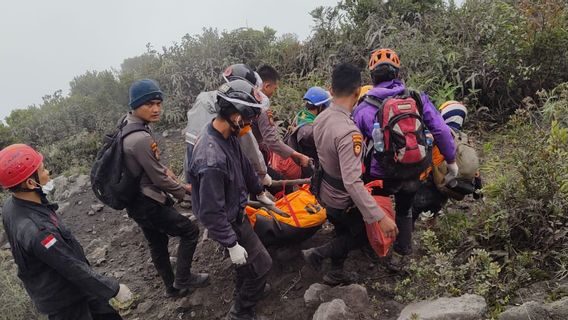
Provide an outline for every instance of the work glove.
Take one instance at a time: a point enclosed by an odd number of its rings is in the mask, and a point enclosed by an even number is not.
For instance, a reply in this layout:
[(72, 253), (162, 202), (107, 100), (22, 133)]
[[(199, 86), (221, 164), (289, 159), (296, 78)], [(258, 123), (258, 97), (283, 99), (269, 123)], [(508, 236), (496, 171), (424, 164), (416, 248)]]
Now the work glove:
[(236, 264), (237, 265), (241, 265), (245, 264), (248, 257), (247, 251), (240, 244), (239, 246), (238, 242), (232, 247), (228, 248), (229, 253), (232, 263)]
[(452, 188), (456, 187), (458, 183), (456, 179), (459, 171), (459, 169), (456, 163), (454, 162), (452, 163), (447, 164), (447, 169), (448, 173), (446, 175), (444, 179), (445, 185), (451, 188)]
[(455, 178), (457, 178), (459, 170), (458, 166), (457, 166), (456, 162), (451, 163), (447, 164), (448, 173), (449, 177), (450, 175), (454, 177)]
[(270, 175), (269, 174), (265, 174), (263, 179), (262, 180), (262, 184), (267, 187), (270, 187), (272, 184), (272, 179)]
[(119, 303), (123, 304), (131, 300), (132, 300), (133, 296), (132, 292), (130, 290), (127, 286), (123, 284), (119, 284), (119, 290), (115, 297), (114, 297)]
[(257, 200), (263, 204), (269, 207), (271, 207), (275, 205), (275, 204), (271, 199), (270, 200), (266, 194), (266, 192), (263, 192), (258, 195), (257, 196)]

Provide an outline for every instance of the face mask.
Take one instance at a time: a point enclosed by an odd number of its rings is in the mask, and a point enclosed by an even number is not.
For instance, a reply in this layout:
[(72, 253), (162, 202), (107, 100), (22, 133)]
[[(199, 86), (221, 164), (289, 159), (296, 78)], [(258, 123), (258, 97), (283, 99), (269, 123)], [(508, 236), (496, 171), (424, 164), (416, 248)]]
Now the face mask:
[(54, 182), (53, 180), (49, 180), (45, 185), (41, 187), (44, 192), (47, 193), (51, 193), (53, 191), (55, 187)]
[(44, 195), (51, 192), (54, 188), (54, 184), (53, 180), (49, 180), (46, 184), (42, 186), (42, 185), (33, 180), (32, 181), (36, 184), (36, 188), (34, 190), (41, 194), (39, 195)]

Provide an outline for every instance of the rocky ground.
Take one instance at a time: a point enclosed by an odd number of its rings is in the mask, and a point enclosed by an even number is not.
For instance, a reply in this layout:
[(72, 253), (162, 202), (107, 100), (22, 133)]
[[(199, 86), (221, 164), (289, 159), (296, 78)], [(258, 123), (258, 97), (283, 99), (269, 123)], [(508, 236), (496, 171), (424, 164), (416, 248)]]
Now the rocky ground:
[[(125, 319), (223, 319), (231, 305), (233, 289), (233, 273), (230, 261), (219, 246), (202, 232), (194, 259), (194, 271), (211, 273), (211, 286), (196, 290), (184, 298), (173, 299), (164, 297), (164, 289), (151, 261), (147, 244), (137, 225), (127, 216), (125, 211), (117, 211), (100, 204), (91, 192), (88, 176), (73, 176), (68, 178), (60, 177), (56, 179), (56, 189), (52, 196), (60, 205), (59, 213), (64, 221), (83, 245), (90, 261), (97, 271), (116, 278), (129, 286), (136, 295), (136, 301), (122, 312)], [(387, 320), (402, 319), (485, 319), (487, 315), (487, 304), (482, 297), (474, 295), (420, 302), (406, 306), (394, 301), (394, 285), (402, 279), (388, 273), (380, 262), (374, 261), (360, 251), (352, 252), (346, 266), (349, 270), (358, 273), (359, 283), (349, 286), (332, 288), (321, 284), (321, 274), (316, 273), (305, 265), (300, 255), (300, 250), (323, 243), (334, 235), (331, 225), (325, 225), (316, 235), (300, 245), (268, 248), (275, 262), (268, 278), (273, 292), (257, 307), (261, 319), (329, 320), (340, 319), (382, 319)], [(516, 305), (502, 314), (500, 319), (568, 319), (568, 298), (550, 302), (551, 292), (558, 295), (568, 295), (568, 284), (541, 283), (519, 292), (520, 301), (513, 301)], [(172, 239), (170, 245), (172, 262), (175, 263), (177, 239)], [(177, 207), (181, 213), (193, 219), (190, 208)], [(168, 153), (165, 149), (164, 156), (168, 160)], [(176, 135), (174, 141), (181, 140)]]
[[(56, 186), (66, 185), (63, 192), (56, 191), (55, 195), (61, 205), (60, 213), (63, 221), (72, 229), (79, 240), (84, 246), (89, 259), (97, 271), (116, 278), (130, 287), (138, 296), (136, 305), (125, 311), (125, 319), (222, 319), (228, 310), (232, 301), (233, 275), (230, 260), (224, 256), (223, 250), (214, 242), (202, 235), (194, 258), (194, 271), (211, 273), (211, 286), (196, 291), (184, 298), (172, 299), (164, 297), (163, 286), (151, 262), (147, 244), (136, 224), (122, 211), (116, 211), (100, 204), (93, 196), (85, 176), (79, 176), (68, 182), (57, 179)], [(329, 239), (333, 231), (328, 227), (321, 230), (311, 239), (300, 245), (283, 248), (270, 248), (274, 263), (269, 279), (273, 289), (269, 297), (259, 305), (258, 313), (268, 319), (312, 319), (319, 306), (319, 314), (339, 313), (345, 316), (340, 319), (397, 319), (403, 306), (393, 301), (391, 289), (396, 279), (387, 273), (380, 264), (375, 264), (361, 252), (354, 252), (347, 265), (349, 269), (357, 272), (361, 278), (360, 285), (333, 289), (323, 285), (310, 287), (314, 283), (321, 282), (321, 276), (305, 266), (300, 254), (300, 249), (317, 245)], [(345, 305), (342, 310), (335, 310), (335, 304), (320, 307), (321, 303), (330, 301), (337, 298), (343, 299)], [(175, 264), (175, 248), (177, 241), (173, 238), (170, 245), (172, 260)], [(194, 219), (189, 209), (178, 208), (184, 214)], [(320, 319), (332, 319), (327, 315)]]

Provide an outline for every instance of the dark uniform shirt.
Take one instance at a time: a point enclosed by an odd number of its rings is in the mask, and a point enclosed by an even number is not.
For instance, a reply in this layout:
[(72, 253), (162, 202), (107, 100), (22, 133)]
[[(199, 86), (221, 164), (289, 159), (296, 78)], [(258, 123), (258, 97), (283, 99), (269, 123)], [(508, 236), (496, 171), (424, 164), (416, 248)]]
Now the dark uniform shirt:
[(227, 139), (218, 131), (209, 124), (196, 143), (190, 167), (190, 181), (192, 185), (192, 200), (193, 210), (200, 221), (208, 230), (209, 237), (227, 247), (232, 245), (238, 240), (231, 225), (238, 217), (242, 217), (248, 198), (248, 194), (258, 194), (262, 192), (263, 188), (252, 166), (247, 158), (243, 153), (236, 137), (232, 135)]
[(71, 233), (58, 218), (54, 210), (54, 205), (36, 203), (11, 197), (5, 203), (3, 209), (3, 222), (15, 262), (18, 267), (18, 276), (22, 281), (29, 295), (39, 311), (46, 314), (50, 314), (88, 297), (96, 297), (108, 300), (118, 293), (119, 285), (116, 280), (98, 274), (91, 268), (86, 258), (82, 247)]

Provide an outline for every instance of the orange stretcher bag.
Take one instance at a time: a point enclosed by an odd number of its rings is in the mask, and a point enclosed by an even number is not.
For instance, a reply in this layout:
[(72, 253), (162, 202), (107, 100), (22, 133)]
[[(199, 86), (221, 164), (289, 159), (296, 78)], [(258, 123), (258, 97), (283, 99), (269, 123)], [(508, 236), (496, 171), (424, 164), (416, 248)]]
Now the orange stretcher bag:
[(256, 209), (250, 206), (246, 206), (245, 210), (250, 222), (260, 239), (265, 245), (278, 244), (286, 244), (302, 242), (313, 235), (327, 219), (326, 210), (318, 202), (315, 197), (309, 190), (309, 185), (305, 185), (296, 191), (284, 196), (275, 202), (276, 211), (265, 209)]
[[(387, 254), (395, 239), (386, 237), (383, 232), (379, 224), (379, 220), (370, 224), (365, 223), (366, 231), (369, 243), (375, 252), (379, 257), (385, 257)], [(389, 217), (394, 221), (395, 215), (391, 198), (387, 196), (372, 195), (373, 197), (377, 203), (377, 204), (386, 214)], [(382, 180), (375, 180), (366, 185), (370, 193), (372, 188), (382, 188), (383, 184)]]

